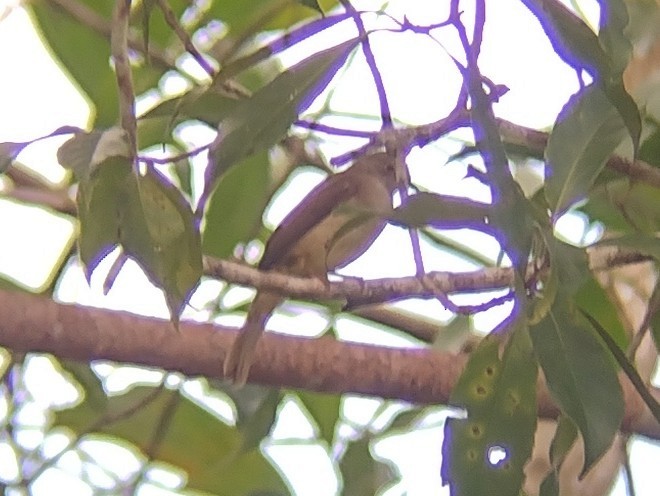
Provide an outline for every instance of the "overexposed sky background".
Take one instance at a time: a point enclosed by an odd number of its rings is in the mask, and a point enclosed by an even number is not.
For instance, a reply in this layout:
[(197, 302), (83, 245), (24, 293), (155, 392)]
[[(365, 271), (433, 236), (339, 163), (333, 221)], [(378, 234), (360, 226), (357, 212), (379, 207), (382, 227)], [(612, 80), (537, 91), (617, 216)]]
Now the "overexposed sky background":
[[(490, 2), (481, 62), (482, 72), (495, 82), (508, 85), (510, 91), (495, 108), (499, 116), (530, 127), (549, 127), (568, 97), (579, 88), (574, 71), (559, 60), (531, 13), (517, 0)], [(88, 127), (89, 108), (85, 100), (48, 55), (22, 7), (6, 10), (17, 1), (0, 0), (0, 44), (0, 66), (4, 71), (0, 84), (0, 142), (32, 140), (65, 125)], [(373, 37), (378, 64), (384, 77), (394, 114), (408, 124), (424, 123), (445, 116), (455, 102), (429, 99), (429, 95), (444, 94), (444, 89), (457, 87), (458, 81), (451, 63), (430, 64), (426, 61), (438, 55), (438, 42), (418, 35), (379, 33)], [(75, 225), (64, 217), (56, 219), (38, 209), (0, 199), (0, 228), (4, 234), (0, 249), (0, 271), (35, 289), (43, 285), (59, 251), (74, 239)], [(296, 446), (296, 455), (281, 440), (309, 437), (311, 427), (295, 402), (288, 402), (272, 437), (276, 440), (266, 451), (292, 478), (293, 486), (300, 495), (333, 496), (337, 486), (334, 470), (322, 445)], [(375, 453), (400, 463), (403, 482), (384, 493), (388, 496), (407, 494), (413, 496), (448, 494), (447, 488), (439, 489), (439, 475), (442, 422), (446, 413), (440, 411), (415, 433), (388, 438), (377, 445)], [(103, 297), (101, 287), (111, 260), (101, 265), (89, 288), (78, 265), (71, 265), (57, 293), (60, 300), (127, 310), (148, 315), (166, 316), (162, 295), (135, 270), (128, 270), (119, 277), (110, 295)], [(409, 156), (414, 181), (432, 189), (452, 193), (467, 188), (458, 168), (454, 182), (439, 179), (432, 168), (423, 166), (433, 160), (443, 164), (451, 150), (431, 145), (423, 150), (413, 150)], [(363, 65), (350, 68), (351, 84), (337, 90), (335, 105), (355, 112), (374, 113), (375, 97), (371, 76)], [(20, 161), (56, 183), (65, 176), (54, 155), (66, 137), (50, 139), (30, 146), (20, 156)], [(658, 456), (658, 448), (642, 441), (634, 444), (631, 454), (638, 496), (654, 496), (660, 486), (660, 475), (644, 462)], [(415, 272), (410, 255), (398, 256), (396, 264), (365, 258), (351, 266), (350, 272), (364, 277), (405, 275)], [(399, 18), (404, 12), (412, 23), (428, 24), (442, 20), (430, 0), (392, 1), (389, 13)], [(35, 487), (35, 494), (46, 494), (54, 487), (67, 488), (67, 494), (88, 494), (86, 487), (64, 471), (52, 470), (43, 476), (42, 491)], [(356, 422), (368, 423), (380, 404), (379, 400), (352, 398), (349, 409)], [(405, 246), (408, 235), (390, 227), (372, 250), (384, 254), (393, 246)], [(356, 327), (346, 318), (337, 325), (350, 338), (368, 341), (383, 334)], [(404, 304), (408, 309), (434, 313), (442, 321), (450, 316), (435, 302), (417, 301)], [(321, 180), (320, 174), (299, 174), (292, 185), (298, 197)], [(284, 330), (297, 327), (295, 311), (277, 314), (271, 321), (272, 328)], [(275, 225), (291, 206), (281, 194), (266, 218)], [(428, 269), (457, 269), (458, 259), (427, 259)], [(49, 386), (40, 393), (47, 403), (61, 401), (67, 392)], [(476, 325), (486, 330), (502, 312), (501, 308), (477, 319)], [(190, 141), (204, 144), (212, 138), (207, 131), (189, 129)], [(120, 391), (131, 380), (124, 370), (109, 386)], [(328, 322), (319, 316), (315, 321), (306, 320), (305, 327), (320, 332)], [(13, 470), (3, 459), (4, 444), (0, 441), (0, 478)], [(48, 360), (35, 360), (33, 374), (48, 372)], [(65, 440), (56, 437), (46, 448), (55, 454)], [(411, 347), (411, 341), (393, 337), (385, 344)], [(188, 388), (190, 395), (201, 398), (203, 391), (193, 383)], [(621, 496), (626, 492), (620, 480), (612, 495)], [(566, 219), (572, 229), (581, 227), (579, 219)], [(240, 319), (229, 316), (222, 323), (240, 325)], [(363, 8), (380, 8), (380, 2), (366, 1)], [(221, 414), (231, 419), (231, 410), (220, 404)], [(301, 460), (319, 470), (300, 470)], [(146, 487), (140, 494), (165, 494)], [(247, 289), (235, 297), (246, 298), (251, 293)], [(593, 0), (590, 11), (595, 17), (597, 4)], [(453, 40), (442, 39), (451, 51)], [(332, 152), (332, 144), (324, 150)]]

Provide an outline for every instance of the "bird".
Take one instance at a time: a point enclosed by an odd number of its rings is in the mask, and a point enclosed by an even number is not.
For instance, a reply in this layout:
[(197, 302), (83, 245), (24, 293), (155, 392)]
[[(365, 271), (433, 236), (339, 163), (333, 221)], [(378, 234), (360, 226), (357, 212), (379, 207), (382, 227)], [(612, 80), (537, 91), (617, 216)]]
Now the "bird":
[[(327, 273), (343, 267), (362, 255), (379, 235), (387, 223), (387, 215), (392, 209), (392, 195), (398, 184), (394, 157), (384, 152), (360, 156), (347, 170), (329, 176), (303, 198), (274, 231), (268, 240), (258, 267), (261, 271), (272, 271), (300, 277), (317, 278), (328, 283)], [(244, 324), (225, 358), (223, 366), (224, 375), (239, 387), (245, 384), (253, 361), (257, 343), (264, 331), (268, 318), (284, 298), (283, 294), (259, 289), (251, 304)]]

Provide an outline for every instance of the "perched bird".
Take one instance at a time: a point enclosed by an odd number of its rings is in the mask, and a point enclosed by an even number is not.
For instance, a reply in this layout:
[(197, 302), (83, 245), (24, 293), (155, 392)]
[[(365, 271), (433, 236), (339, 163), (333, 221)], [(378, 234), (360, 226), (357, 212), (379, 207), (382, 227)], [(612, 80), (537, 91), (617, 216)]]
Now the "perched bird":
[[(381, 232), (386, 223), (385, 216), (392, 207), (392, 194), (396, 186), (395, 159), (385, 152), (360, 157), (348, 170), (330, 176), (310, 192), (286, 217), (268, 240), (259, 266), (261, 270), (274, 271), (301, 277), (315, 277), (327, 282), (327, 273), (348, 264), (363, 254)], [(245, 384), (252, 363), (257, 342), (264, 330), (266, 322), (273, 311), (285, 299), (281, 294), (260, 290), (251, 305), (244, 325), (224, 361), (224, 374), (238, 385)]]

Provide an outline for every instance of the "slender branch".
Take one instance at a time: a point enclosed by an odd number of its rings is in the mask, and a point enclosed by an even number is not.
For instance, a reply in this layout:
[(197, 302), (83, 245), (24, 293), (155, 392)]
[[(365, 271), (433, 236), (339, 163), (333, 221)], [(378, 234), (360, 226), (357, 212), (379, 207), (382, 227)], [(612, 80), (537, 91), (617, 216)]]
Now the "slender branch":
[(343, 7), (351, 15), (360, 36), (362, 49), (371, 72), (376, 88), (377, 94), (379, 99), (380, 111), (383, 129), (393, 128), (392, 117), (381, 73), (377, 65), (369, 37), (360, 14), (351, 3), (350, 0), (340, 0)]
[[(435, 271), (419, 276), (365, 280), (354, 278), (347, 278), (342, 281), (326, 283), (318, 279), (297, 277), (274, 272), (264, 272), (241, 263), (204, 257), (204, 273), (209, 276), (225, 280), (236, 284), (274, 291), (296, 298), (303, 298), (315, 300), (332, 299), (346, 300), (352, 305), (362, 305), (385, 302), (405, 298), (434, 298), (457, 292), (480, 292), (512, 287), (514, 281), (513, 269), (509, 268), (490, 267), (469, 272), (445, 272)], [(611, 247), (603, 248), (589, 249), (591, 271), (606, 270), (616, 266), (649, 261), (651, 257), (635, 252)], [(535, 269), (529, 266), (528, 273), (533, 274)]]
[[(205, 323), (181, 322), (180, 332), (174, 332), (169, 321), (137, 316), (124, 312), (57, 303), (45, 298), (24, 293), (0, 290), (0, 345), (18, 351), (51, 353), (61, 358), (82, 361), (104, 359), (180, 372), (190, 376), (222, 377), (222, 362), (238, 330)], [(446, 404), (467, 360), (467, 354), (444, 353), (429, 349), (404, 349), (340, 342), (330, 338), (310, 339), (266, 333), (257, 346), (256, 360), (251, 370), (250, 381), (267, 385), (335, 393), (353, 393), (398, 399), (423, 404)], [(660, 425), (652, 417), (628, 380), (620, 375), (625, 397), (626, 409), (621, 430), (660, 439)], [(555, 418), (559, 412), (544, 383), (539, 379), (538, 412), (542, 417)], [(651, 393), (660, 398), (660, 390), (653, 388)]]
[(189, 35), (181, 25), (166, 0), (158, 0), (158, 5), (162, 12), (168, 25), (170, 26), (183, 44), (186, 49), (208, 75), (212, 78), (215, 76), (215, 71), (194, 45)]
[(135, 95), (133, 86), (132, 73), (128, 52), (128, 34), (131, 0), (116, 0), (113, 14), (111, 40), (111, 54), (113, 59), (119, 94), (119, 101), (121, 125), (127, 134), (130, 148), (130, 155), (132, 159), (137, 156), (137, 122), (135, 112)]

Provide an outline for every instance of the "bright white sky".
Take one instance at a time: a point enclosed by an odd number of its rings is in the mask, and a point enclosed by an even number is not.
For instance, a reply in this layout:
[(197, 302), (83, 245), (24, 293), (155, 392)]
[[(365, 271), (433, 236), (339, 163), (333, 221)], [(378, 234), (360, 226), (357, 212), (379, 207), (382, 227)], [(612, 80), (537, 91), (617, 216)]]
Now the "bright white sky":
[[(500, 116), (530, 127), (550, 127), (562, 105), (577, 88), (576, 74), (557, 58), (535, 20), (518, 0), (499, 0), (489, 13), (482, 58), (482, 71), (495, 82), (506, 84), (511, 90), (495, 108)], [(63, 125), (87, 127), (89, 112), (87, 104), (50, 58), (35, 33), (25, 12), (20, 7), (7, 14), (3, 9), (16, 1), (0, 0), (0, 17), (5, 12), (6, 18), (0, 22), (0, 66), (5, 70), (0, 86), (0, 141), (26, 141), (49, 133)], [(430, 103), (428, 95), (443, 94), (442, 88), (456, 84), (453, 67), (426, 63), (428, 54), (437, 55), (437, 43), (411, 35), (379, 35), (376, 56), (390, 94), (394, 113), (405, 122), (416, 124), (433, 120), (445, 115), (453, 105), (452, 101)], [(70, 244), (75, 226), (65, 218), (57, 221), (39, 210), (0, 200), (0, 228), (5, 234), (0, 249), (0, 270), (34, 288), (42, 285), (56, 259), (57, 247)], [(377, 454), (400, 462), (404, 483), (387, 490), (386, 495), (426, 496), (438, 494), (442, 413), (414, 434), (385, 440), (377, 445)], [(61, 286), (59, 296), (61, 300), (128, 310), (138, 313), (165, 316), (161, 293), (147, 285), (146, 279), (134, 270), (121, 275), (107, 298), (102, 296), (101, 287), (105, 271), (102, 265), (88, 288), (78, 267), (71, 267)], [(336, 489), (333, 469), (322, 446), (295, 447), (308, 465), (317, 464), (318, 472), (299, 470), (301, 458), (291, 456), (290, 448), (275, 444), (267, 451), (291, 477), (298, 495), (333, 496)], [(55, 151), (64, 139), (55, 138), (33, 145), (20, 155), (20, 160), (56, 183), (64, 174), (55, 158)], [(370, 75), (359, 68), (353, 68), (354, 78), (346, 92), (338, 91), (338, 103), (355, 112), (374, 113), (373, 88)], [(429, 167), (420, 167), (431, 160), (444, 164), (448, 151), (432, 146), (424, 150), (413, 150), (410, 159), (415, 182), (437, 190), (444, 190), (446, 182), (440, 184)], [(639, 467), (658, 453), (645, 443), (637, 443), (631, 454), (639, 496), (655, 495), (660, 484), (660, 474)], [(285, 408), (289, 421), (279, 423), (274, 433), (275, 439), (306, 438), (310, 428), (296, 405), (290, 402)], [(432, 23), (434, 1), (392, 1), (391, 13), (404, 12), (413, 23)], [(376, 264), (358, 261), (350, 270), (365, 277), (382, 275), (384, 266), (395, 276), (413, 272), (412, 264)], [(54, 472), (43, 480), (44, 487), (67, 488), (67, 494), (88, 494), (75, 478)], [(352, 399), (351, 415), (365, 424), (381, 403), (368, 399)], [(399, 246), (408, 239), (395, 229), (390, 229), (376, 247), (379, 253), (387, 246)], [(275, 329), (298, 327), (291, 321), (298, 318), (289, 313), (275, 316), (271, 322)], [(310, 189), (320, 178), (312, 174), (299, 175), (294, 186), (302, 191)], [(275, 224), (290, 207), (280, 198), (267, 217)], [(439, 306), (433, 302), (408, 303), (408, 309), (438, 314)], [(456, 269), (458, 260), (428, 260), (428, 269)], [(5, 445), (0, 442), (0, 478), (16, 470), (3, 462)], [(361, 341), (373, 338), (365, 328), (346, 334)], [(108, 385), (120, 389), (126, 385), (125, 372)], [(35, 361), (35, 375), (49, 368), (48, 361)], [(61, 401), (62, 390), (57, 388), (59, 399), (42, 391), (47, 402)], [(208, 133), (189, 138), (202, 144), (210, 140)], [(321, 330), (326, 323), (322, 319), (305, 325)], [(48, 449), (56, 453), (63, 440), (54, 439)], [(410, 342), (392, 337), (391, 345), (410, 346)], [(459, 170), (450, 191), (455, 194), (461, 179)], [(617, 496), (626, 494), (620, 482), (613, 493)], [(326, 474), (328, 485), (318, 484), (322, 473)], [(239, 325), (240, 320), (229, 318), (223, 322)], [(365, 2), (367, 6), (378, 7), (379, 2)], [(189, 389), (194, 396), (200, 396), (193, 386)], [(140, 494), (158, 494), (146, 489)], [(232, 416), (225, 406), (224, 416)], [(345, 321), (340, 328), (351, 327)], [(495, 315), (484, 317), (491, 322)], [(52, 253), (43, 246), (53, 247)]]

